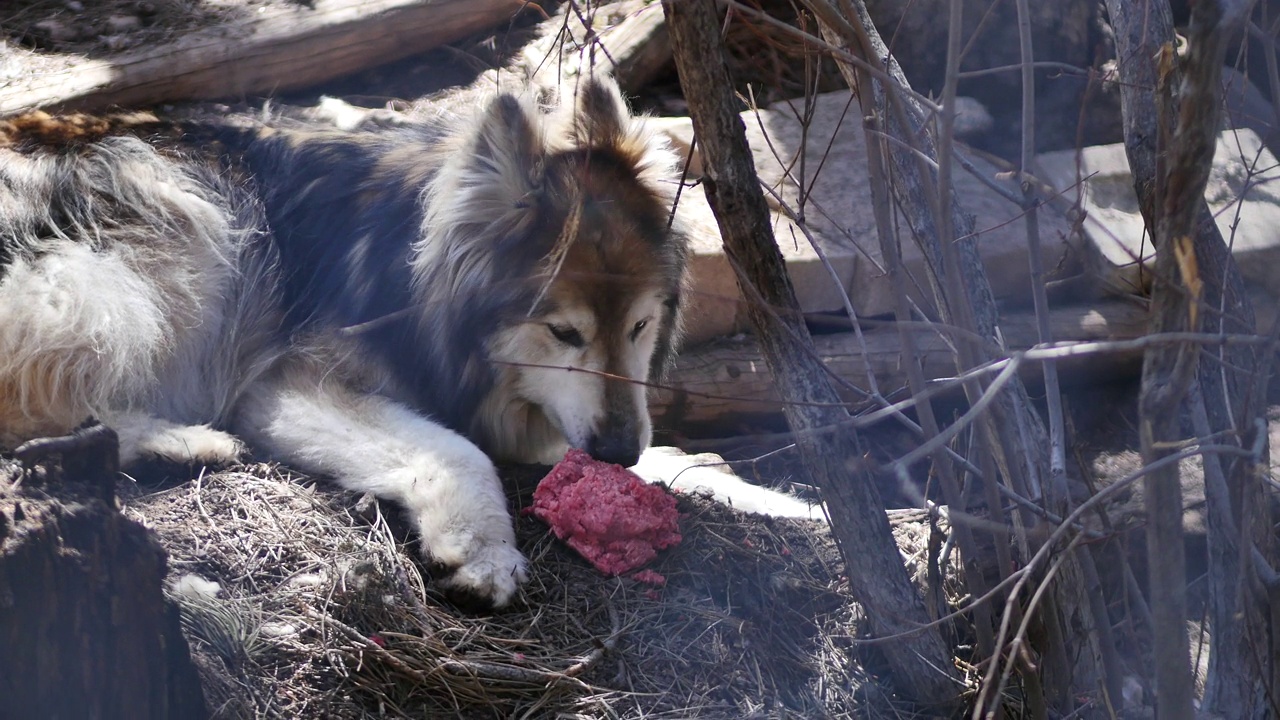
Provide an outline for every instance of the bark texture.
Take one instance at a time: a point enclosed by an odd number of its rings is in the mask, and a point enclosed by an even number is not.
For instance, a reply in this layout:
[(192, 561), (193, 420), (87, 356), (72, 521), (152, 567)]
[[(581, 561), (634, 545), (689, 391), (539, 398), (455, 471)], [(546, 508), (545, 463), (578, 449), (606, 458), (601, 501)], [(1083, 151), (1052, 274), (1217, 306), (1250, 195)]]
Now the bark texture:
[[(1208, 333), (1253, 334), (1257, 324), (1239, 272), (1204, 200), (1203, 191), (1220, 114), (1219, 84), (1225, 43), (1252, 3), (1247, 1), (1207, 0), (1194, 5), (1186, 65), (1176, 62), (1172, 17), (1166, 2), (1109, 0), (1106, 5), (1116, 40), (1126, 148), (1141, 209), (1157, 250), (1152, 331), (1195, 329)], [(1277, 711), (1264, 688), (1276, 685), (1276, 641), (1253, 568), (1253, 548), (1275, 567), (1271, 520), (1259, 472), (1268, 466), (1263, 410), (1267, 383), (1259, 350), (1252, 346), (1225, 345), (1206, 352), (1194, 346), (1164, 346), (1147, 354), (1142, 402), (1145, 461), (1166, 454), (1161, 442), (1220, 432), (1243, 449), (1260, 449), (1251, 459), (1206, 456), (1211, 644), (1202, 709), (1226, 717), (1261, 718)], [(1190, 717), (1190, 672), (1171, 666), (1187, 654), (1183, 638), (1186, 606), (1181, 600), (1181, 523), (1173, 517), (1181, 501), (1176, 469), (1149, 479), (1159, 492), (1147, 495), (1156, 503), (1148, 546), (1162, 551), (1152, 558), (1155, 657), (1167, 665), (1159, 692), (1161, 717)], [(1161, 609), (1156, 606), (1171, 601), (1177, 606)]]
[[(116, 474), (90, 471), (88, 479), (84, 475), (52, 481), (39, 488), (30, 476), (15, 489), (0, 471), (0, 718), (100, 719), (107, 718), (199, 720), (208, 716), (201, 685), (181, 631), (178, 609), (166, 602), (161, 586), (166, 574), (166, 555), (147, 530), (116, 511), (110, 489)], [(84, 465), (68, 450), (63, 470)]]
[(936, 707), (952, 706), (960, 689), (948, 647), (937, 628), (919, 629), (929, 619), (920, 597), (903, 567), (876, 489), (862, 464), (855, 434), (810, 434), (802, 431), (834, 424), (849, 418), (815, 355), (781, 256), (771, 232), (769, 214), (751, 158), (719, 37), (721, 22), (714, 0), (667, 0), (663, 2), (677, 68), (704, 159), (706, 196), (719, 224), (727, 255), (738, 273), (738, 283), (748, 301), (748, 313), (784, 400), (789, 401), (784, 414), (802, 439), (799, 444), (804, 465), (823, 492), (834, 531), (845, 558), (853, 592), (863, 606), (876, 637), (897, 636), (880, 646), (892, 667), (896, 687), (919, 702)]

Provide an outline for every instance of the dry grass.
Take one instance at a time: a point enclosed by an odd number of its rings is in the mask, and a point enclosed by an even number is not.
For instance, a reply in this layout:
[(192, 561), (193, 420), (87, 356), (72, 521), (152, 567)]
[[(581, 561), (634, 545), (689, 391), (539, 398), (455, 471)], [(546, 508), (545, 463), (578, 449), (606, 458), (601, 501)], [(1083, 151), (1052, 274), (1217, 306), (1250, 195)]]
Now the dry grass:
[[(219, 717), (599, 717), (644, 718), (861, 717), (870, 697), (883, 710), (886, 697), (862, 669), (867, 658), (853, 648), (860, 622), (831, 539), (822, 525), (747, 516), (699, 498), (680, 497), (684, 543), (660, 557), (653, 568), (669, 578), (664, 589), (600, 575), (556, 541), (532, 517), (518, 519), (519, 542), (532, 561), (533, 578), (513, 608), (491, 616), (466, 613), (435, 593), (413, 556), (398, 518), (384, 516), (378, 502), (320, 486), (270, 465), (256, 465), (211, 475), (126, 501), (125, 513), (153, 528), (170, 554), (171, 578), (193, 573), (222, 585), (215, 600), (178, 595), (209, 698)], [(513, 488), (514, 502), (524, 506), (528, 494)]]

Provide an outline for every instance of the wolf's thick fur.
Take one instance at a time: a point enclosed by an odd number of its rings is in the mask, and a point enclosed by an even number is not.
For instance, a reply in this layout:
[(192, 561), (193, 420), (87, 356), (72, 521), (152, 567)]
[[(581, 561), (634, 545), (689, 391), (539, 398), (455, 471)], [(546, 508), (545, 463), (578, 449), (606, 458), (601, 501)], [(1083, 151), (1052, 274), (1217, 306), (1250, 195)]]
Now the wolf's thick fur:
[(118, 430), (125, 464), (146, 456), (201, 462), (234, 461), (245, 442), (257, 452), (400, 503), (419, 529), (427, 557), (452, 569), (444, 584), (502, 605), (509, 601), (526, 572), (492, 460), (554, 462), (570, 444), (605, 459), (630, 465), (648, 443), (650, 428), (643, 384), (670, 362), (677, 334), (687, 244), (668, 224), (672, 163), (663, 145), (630, 116), (613, 82), (593, 78), (554, 109), (541, 109), (524, 97), (502, 93), (469, 111), (449, 110), (427, 126), (368, 133), (263, 129), (251, 132), (241, 160), (253, 183), (233, 183), (197, 162), (174, 160), (127, 135), (48, 148), (55, 118), (41, 119), (40, 147), (0, 152), (0, 445), (68, 431), (92, 415)]

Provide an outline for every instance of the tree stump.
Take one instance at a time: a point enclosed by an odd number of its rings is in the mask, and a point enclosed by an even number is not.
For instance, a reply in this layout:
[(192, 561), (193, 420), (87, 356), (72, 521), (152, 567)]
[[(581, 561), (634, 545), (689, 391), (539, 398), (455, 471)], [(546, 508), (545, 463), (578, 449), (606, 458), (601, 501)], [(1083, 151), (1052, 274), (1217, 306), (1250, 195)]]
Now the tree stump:
[[(114, 472), (88, 472), (89, 484), (67, 470), (85, 467), (73, 457), (78, 451), (58, 449), (64, 461), (25, 473), (14, 466), (7, 471), (0, 459), (0, 720), (11, 718), (93, 719), (100, 718), (208, 718), (200, 682), (183, 636), (177, 608), (167, 603), (161, 589), (166, 573), (166, 554), (145, 527), (122, 516), (102, 482), (114, 483)], [(114, 434), (107, 432), (107, 440), (114, 446)]]

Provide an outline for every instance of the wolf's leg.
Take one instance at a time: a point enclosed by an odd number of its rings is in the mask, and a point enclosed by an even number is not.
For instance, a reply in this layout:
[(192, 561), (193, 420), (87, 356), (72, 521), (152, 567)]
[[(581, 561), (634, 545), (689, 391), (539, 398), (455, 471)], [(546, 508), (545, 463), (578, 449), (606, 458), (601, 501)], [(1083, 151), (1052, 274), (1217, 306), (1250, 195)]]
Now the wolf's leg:
[(300, 468), (333, 476), (341, 486), (397, 502), (404, 507), (421, 535), (425, 556), (452, 569), (452, 575), (441, 582), (443, 586), (477, 596), (498, 608), (506, 604), (526, 577), (526, 560), (516, 547), (512, 518), (492, 460), (467, 439), (384, 397), (357, 393), (336, 382), (322, 380), (303, 374), (282, 373), (280, 378), (261, 383), (248, 393), (237, 413), (238, 431), (256, 447)]
[(140, 459), (151, 457), (175, 462), (214, 466), (231, 464), (241, 459), (245, 449), (243, 444), (233, 436), (205, 425), (181, 425), (140, 412), (109, 413), (101, 421), (116, 431), (119, 441), (121, 466), (126, 466)]

